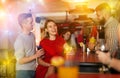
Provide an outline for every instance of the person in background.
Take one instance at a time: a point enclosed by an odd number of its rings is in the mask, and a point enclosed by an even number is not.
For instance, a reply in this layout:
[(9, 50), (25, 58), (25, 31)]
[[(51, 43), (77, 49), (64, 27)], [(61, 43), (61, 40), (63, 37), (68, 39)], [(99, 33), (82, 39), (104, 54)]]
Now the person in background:
[(81, 48), (83, 43), (84, 45), (84, 35), (82, 27), (79, 31), (78, 37), (77, 38), (77, 42), (80, 46)]
[(33, 28), (33, 21), (32, 14), (28, 13), (23, 13), (19, 15), (18, 20), (19, 23), (22, 29), (22, 33), (19, 34), (14, 44), (15, 53), (16, 61), (17, 59), (16, 68), (16, 78), (34, 78), (36, 65), (36, 58), (37, 58), (43, 55), (44, 53), (44, 51), (42, 49), (37, 51), (36, 50), (35, 37), (33, 33), (31, 31)]
[(95, 10), (96, 10), (96, 14), (101, 23), (105, 24), (104, 25), (105, 33), (105, 47), (107, 51), (108, 49), (110, 53), (111, 51), (111, 55), (114, 56), (114, 54), (118, 48), (118, 38), (116, 32), (117, 34), (118, 25), (118, 21), (114, 18), (112, 16), (111, 10), (110, 6), (106, 3), (101, 3), (103, 4), (98, 5)]
[(65, 41), (62, 37), (63, 36), (59, 36), (58, 33), (57, 27), (56, 23), (52, 20), (47, 20), (45, 24), (45, 25), (44, 29), (45, 27), (46, 37), (44, 38), (40, 41), (40, 46), (44, 49), (45, 53), (44, 58), (42, 59), (38, 59), (38, 64), (39, 64), (36, 69), (36, 77), (34, 78), (47, 78), (47, 76), (48, 76), (53, 73), (54, 73), (54, 67), (55, 66), (51, 65), (51, 61), (52, 57), (57, 56), (63, 56), (63, 50), (64, 50), (63, 48)]
[(97, 26), (95, 25), (93, 25), (91, 29), (90, 36), (91, 37), (95, 37), (93, 38), (97, 39), (98, 33)]
[(64, 30), (66, 31), (63, 31), (62, 35), (64, 39), (67, 43), (70, 43), (71, 36), (71, 32), (68, 30)]
[(88, 48), (92, 51), (94, 51), (95, 47), (97, 43), (98, 37), (98, 32), (97, 27), (98, 26), (94, 25), (93, 26), (91, 29), (89, 40), (88, 44)]
[(71, 35), (72, 35), (70, 31), (71, 30), (65, 30), (62, 34), (63, 37), (67, 44), (75, 49), (76, 49), (76, 46), (74, 36), (72, 39)]

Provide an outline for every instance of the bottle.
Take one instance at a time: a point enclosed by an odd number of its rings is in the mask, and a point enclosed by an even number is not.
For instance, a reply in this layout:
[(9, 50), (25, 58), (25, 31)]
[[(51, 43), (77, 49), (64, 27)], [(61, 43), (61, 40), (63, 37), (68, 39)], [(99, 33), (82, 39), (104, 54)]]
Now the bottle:
[(99, 39), (105, 39), (105, 35), (104, 28), (102, 25), (100, 25), (98, 31), (99, 29)]
[(101, 25), (100, 24), (99, 31), (99, 39), (98, 43), (99, 41), (98, 47), (101, 47), (99, 49), (102, 51), (106, 49), (105, 42), (105, 36), (104, 27)]
[(83, 44), (84, 42), (83, 47), (83, 52), (87, 52), (87, 43), (86, 36), (84, 36), (84, 39)]

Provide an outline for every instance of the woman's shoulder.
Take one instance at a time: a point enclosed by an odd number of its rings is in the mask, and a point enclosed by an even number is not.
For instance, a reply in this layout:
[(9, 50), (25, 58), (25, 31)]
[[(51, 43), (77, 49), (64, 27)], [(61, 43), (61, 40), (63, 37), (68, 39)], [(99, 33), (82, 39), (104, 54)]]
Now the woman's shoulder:
[(40, 43), (41, 44), (45, 44), (49, 42), (49, 39), (45, 38), (41, 40)]
[(65, 41), (63, 37), (61, 36), (57, 36), (57, 41), (65, 43)]
[(44, 38), (39, 42), (45, 42), (50, 40), (48, 38)]

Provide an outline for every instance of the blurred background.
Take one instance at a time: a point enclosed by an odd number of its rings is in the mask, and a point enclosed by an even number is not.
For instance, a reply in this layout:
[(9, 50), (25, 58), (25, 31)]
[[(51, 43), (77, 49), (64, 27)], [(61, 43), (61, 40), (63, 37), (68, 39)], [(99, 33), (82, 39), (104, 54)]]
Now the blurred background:
[(97, 5), (101, 3), (105, 2), (109, 3), (112, 9), (112, 14), (114, 15), (115, 10), (115, 6), (119, 0), (0, 0), (0, 78), (14, 78), (15, 68), (15, 62), (13, 45), (17, 35), (21, 32), (20, 26), (18, 24), (17, 20), (18, 14), (25, 12), (29, 12), (32, 13), (35, 19), (35, 24), (33, 32), (37, 35), (36, 38), (36, 43), (40, 43), (39, 42), (41, 39), (41, 30), (44, 26), (44, 21), (47, 19), (51, 19), (55, 20), (58, 25), (59, 30), (70, 28), (72, 25), (72, 28), (76, 30), (77, 29), (84, 27), (85, 27), (86, 35), (90, 32), (92, 26), (94, 25), (98, 25), (97, 23), (96, 16), (94, 10)]

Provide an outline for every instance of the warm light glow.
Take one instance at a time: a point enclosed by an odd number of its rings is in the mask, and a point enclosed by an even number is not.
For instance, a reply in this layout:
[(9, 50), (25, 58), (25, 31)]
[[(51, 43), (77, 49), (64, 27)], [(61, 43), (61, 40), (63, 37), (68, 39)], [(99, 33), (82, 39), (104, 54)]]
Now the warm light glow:
[(5, 65), (9, 65), (11, 63), (9, 62), (11, 61), (7, 60), (2, 63)]
[(54, 56), (51, 60), (51, 64), (58, 67), (58, 66), (62, 66), (64, 63), (65, 62), (63, 57), (59, 56)]
[(74, 2), (86, 2), (86, 0), (74, 0)]
[(32, 0), (27, 0), (25, 1), (30, 2)]
[(71, 52), (73, 50), (72, 46), (71, 46), (66, 43), (65, 45), (64, 43), (64, 53), (66, 53), (66, 54)]
[(7, 1), (5, 0), (1, 0), (2, 3), (5, 3)]
[(101, 47), (101, 51), (104, 51), (105, 50), (105, 46), (103, 44)]
[(44, 1), (43, 0), (39, 0), (39, 3), (43, 5), (44, 5)]
[[(65, 16), (66, 14), (66, 12), (55, 12), (53, 13), (39, 13), (35, 15), (38, 17), (44, 17), (57, 16)], [(68, 13), (68, 15), (69, 15), (69, 14)]]
[(87, 0), (64, 0), (62, 1), (69, 2), (87, 2)]
[(0, 19), (5, 19), (7, 15), (7, 14), (4, 10), (0, 10)]

